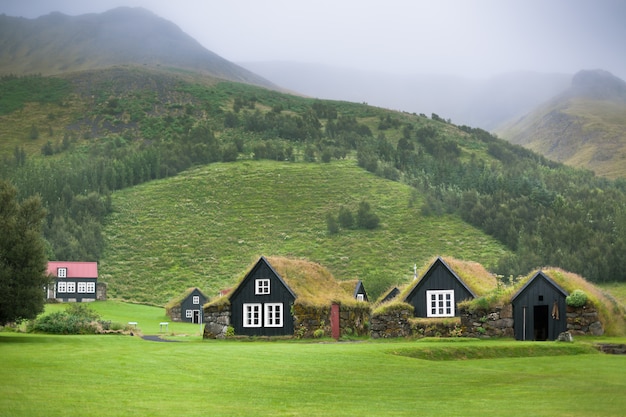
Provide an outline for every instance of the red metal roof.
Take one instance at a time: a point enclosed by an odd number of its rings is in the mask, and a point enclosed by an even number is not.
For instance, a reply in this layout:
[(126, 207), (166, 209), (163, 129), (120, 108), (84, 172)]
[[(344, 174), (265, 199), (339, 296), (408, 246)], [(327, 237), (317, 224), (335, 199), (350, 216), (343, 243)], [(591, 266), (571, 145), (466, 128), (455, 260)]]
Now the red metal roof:
[(48, 261), (48, 274), (56, 277), (58, 268), (67, 268), (67, 278), (98, 278), (98, 266), (97, 262), (80, 262), (58, 261)]

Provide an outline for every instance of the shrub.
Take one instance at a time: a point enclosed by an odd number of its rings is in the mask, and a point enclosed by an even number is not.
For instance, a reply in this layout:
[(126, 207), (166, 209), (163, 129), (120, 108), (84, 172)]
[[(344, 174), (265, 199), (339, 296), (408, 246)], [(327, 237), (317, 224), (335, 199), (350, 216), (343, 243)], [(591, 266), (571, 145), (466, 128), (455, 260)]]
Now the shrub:
[(33, 321), (29, 326), (29, 331), (59, 334), (92, 334), (98, 332), (98, 314), (86, 305), (76, 303), (68, 306), (66, 310), (57, 312), (43, 316)]
[(324, 335), (324, 329), (323, 329), (319, 328), (321, 329), (316, 329), (313, 333), (314, 338), (322, 338)]
[(587, 301), (587, 297), (586, 293), (579, 289), (575, 289), (570, 295), (566, 297), (566, 303), (568, 306), (575, 307), (581, 307), (585, 305)]

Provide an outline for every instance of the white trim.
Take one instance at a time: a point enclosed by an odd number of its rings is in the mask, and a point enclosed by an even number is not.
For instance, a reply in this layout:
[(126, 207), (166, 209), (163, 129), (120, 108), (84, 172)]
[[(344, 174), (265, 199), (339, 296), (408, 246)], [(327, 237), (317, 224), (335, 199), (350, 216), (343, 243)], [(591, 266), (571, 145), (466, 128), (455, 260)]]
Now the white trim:
[(77, 285), (77, 292), (80, 293), (86, 293), (87, 291), (87, 287), (86, 282), (78, 282)]
[(427, 317), (454, 317), (455, 311), (454, 290), (428, 290), (426, 293), (426, 301)]
[(185, 318), (193, 318), (193, 310), (189, 310), (189, 309), (185, 311)]
[(65, 267), (61, 267), (57, 268), (57, 277), (60, 278), (66, 278), (67, 276), (67, 268)]
[(66, 292), (69, 293), (75, 293), (76, 291), (76, 282), (70, 281), (71, 282), (67, 282), (67, 287)]
[(262, 313), (261, 308), (262, 304), (258, 303), (243, 303), (243, 327), (262, 327)]
[(200, 297), (198, 296), (193, 296), (192, 300), (192, 304), (196, 305), (200, 304)]
[(264, 327), (283, 327), (283, 303), (265, 303), (264, 306)]
[(255, 295), (269, 295), (270, 293), (270, 279), (256, 279), (255, 282)]
[(86, 292), (88, 293), (92, 293), (96, 292), (96, 283), (94, 282), (86, 282)]
[(67, 291), (66, 282), (64, 281), (59, 281), (57, 284), (57, 288), (56, 292), (59, 293), (66, 293)]

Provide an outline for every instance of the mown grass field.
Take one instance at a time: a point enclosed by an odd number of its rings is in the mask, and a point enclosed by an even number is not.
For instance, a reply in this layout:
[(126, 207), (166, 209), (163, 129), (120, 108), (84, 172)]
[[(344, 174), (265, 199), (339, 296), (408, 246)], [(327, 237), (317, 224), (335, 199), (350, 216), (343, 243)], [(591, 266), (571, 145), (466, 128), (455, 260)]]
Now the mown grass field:
[[(232, 163), (218, 163), (189, 170), (173, 178), (155, 181), (117, 192), (113, 196), (114, 213), (105, 228), (107, 246), (99, 267), (102, 280), (108, 283), (108, 298), (161, 305), (190, 286), (197, 286), (210, 296), (216, 295), (220, 289), (231, 287), (258, 256), (292, 256), (317, 262), (330, 269), (337, 279), (362, 279), (368, 292), (376, 296), (393, 284), (404, 283), (412, 278), (414, 262), (419, 266), (434, 255), (446, 255), (490, 265), (507, 251), (498, 242), (464, 223), (459, 218), (449, 215), (426, 217), (421, 215), (422, 198), (407, 185), (382, 179), (359, 168), (353, 159), (325, 164), (244, 161)], [(367, 200), (382, 222), (376, 230), (342, 230), (339, 234), (329, 235), (326, 222), (328, 212), (336, 215), (342, 205), (356, 213), (361, 200)]]
[[(626, 409), (626, 373), (626, 357), (599, 354), (582, 341), (571, 344), (519, 342), (508, 340), (402, 340), (379, 342), (310, 343), (281, 341), (193, 341), (177, 343), (152, 342), (129, 336), (59, 336), (0, 333), (0, 352), (3, 362), (0, 372), (0, 416), (156, 416), (371, 416), (623, 416)], [(487, 359), (450, 360), (427, 360), (415, 358), (416, 352), (453, 351), (462, 347), (466, 351), (484, 351), (485, 347), (506, 353), (512, 357), (498, 357), (495, 353)]]

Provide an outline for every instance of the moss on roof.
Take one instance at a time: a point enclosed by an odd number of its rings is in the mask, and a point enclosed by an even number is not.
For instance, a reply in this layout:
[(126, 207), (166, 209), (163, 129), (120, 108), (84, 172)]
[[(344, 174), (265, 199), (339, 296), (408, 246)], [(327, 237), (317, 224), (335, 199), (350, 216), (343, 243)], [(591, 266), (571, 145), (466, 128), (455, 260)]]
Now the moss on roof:
[(496, 276), (488, 271), (480, 263), (469, 261), (465, 261), (449, 257), (434, 257), (418, 271), (419, 278), (404, 288), (400, 290), (401, 292), (398, 297), (402, 300), (406, 298), (413, 289), (423, 280), (425, 275), (437, 260), (441, 258), (448, 266), (465, 284), (477, 297), (485, 294), (497, 287), (497, 281)]
[[(308, 305), (328, 305), (333, 302), (338, 302), (342, 304), (355, 304), (356, 300), (352, 296), (354, 285), (351, 291), (347, 291), (334, 277), (328, 270), (317, 263), (302, 259), (273, 256), (265, 259), (291, 289), (296, 296), (296, 303)], [(258, 261), (258, 259), (253, 262), (239, 278), (236, 285), (227, 295), (219, 297), (211, 301), (208, 305), (224, 305), (230, 302), (229, 297), (251, 271)]]
[(187, 289), (183, 292), (183, 293), (170, 300), (165, 306), (166, 311), (168, 311), (172, 308), (182, 303), (182, 301), (190, 295), (193, 291), (197, 289), (205, 298), (207, 298), (205, 294), (200, 290), (196, 287), (191, 287)]

